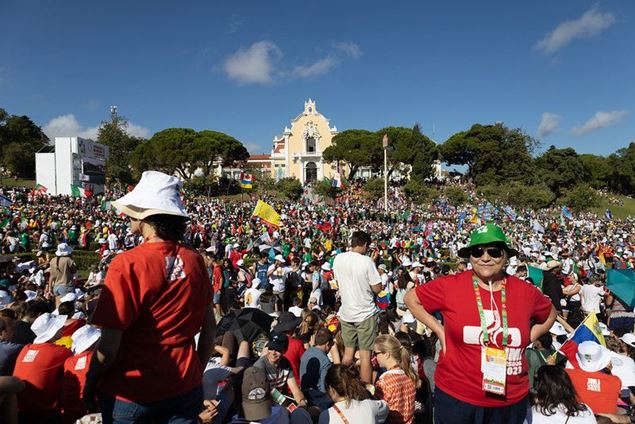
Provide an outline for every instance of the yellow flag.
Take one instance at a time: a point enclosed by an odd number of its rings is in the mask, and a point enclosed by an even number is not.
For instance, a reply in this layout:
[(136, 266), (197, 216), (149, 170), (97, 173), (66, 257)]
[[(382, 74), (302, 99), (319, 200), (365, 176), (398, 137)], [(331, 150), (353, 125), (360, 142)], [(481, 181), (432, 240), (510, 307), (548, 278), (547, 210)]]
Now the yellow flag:
[(257, 204), (252, 214), (252, 216), (258, 217), (262, 220), (271, 225), (278, 227), (282, 225), (280, 216), (273, 208), (273, 207), (261, 200), (258, 200)]

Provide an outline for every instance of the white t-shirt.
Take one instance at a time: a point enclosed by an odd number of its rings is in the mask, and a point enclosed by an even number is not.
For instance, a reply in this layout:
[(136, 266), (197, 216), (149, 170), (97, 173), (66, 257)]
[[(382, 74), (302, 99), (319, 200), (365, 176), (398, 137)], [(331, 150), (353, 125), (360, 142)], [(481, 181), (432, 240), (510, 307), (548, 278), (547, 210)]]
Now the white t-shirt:
[(564, 407), (561, 406), (557, 408), (554, 414), (549, 416), (542, 415), (535, 406), (531, 408), (531, 414), (528, 415), (526, 420), (527, 424), (545, 424), (556, 423), (561, 424), (566, 422), (568, 424), (594, 424), (597, 422), (593, 413), (588, 406), (586, 406), (586, 410), (579, 412), (577, 416), (566, 417)]
[[(388, 415), (389, 410), (386, 402), (381, 400), (353, 400), (348, 404), (344, 401), (337, 402), (336, 404), (349, 423), (362, 423), (369, 424), (384, 423)], [(344, 422), (332, 406), (328, 410), (321, 412), (319, 419), (319, 424), (344, 424)]]
[(381, 283), (381, 278), (372, 260), (367, 256), (354, 252), (345, 252), (336, 256), (333, 265), (333, 269), (335, 278), (338, 283), (341, 297), (340, 317), (343, 321), (350, 322), (361, 322), (372, 316), (375, 312), (374, 293), (371, 288), (372, 285), (376, 285)]
[(596, 313), (600, 313), (600, 303), (605, 292), (602, 287), (598, 287), (592, 284), (584, 284), (580, 292), (581, 296), (581, 308), (584, 312), (589, 313), (593, 312)]
[(259, 308), (260, 306), (259, 299), (262, 293), (257, 289), (252, 287), (245, 290), (244, 297), (244, 303), (245, 307)]
[[(272, 284), (274, 292), (285, 292), (285, 279), (286, 275), (290, 270), (290, 268), (282, 266), (277, 269), (274, 273), (270, 275), (269, 280), (270, 284)], [(272, 271), (276, 268), (276, 264), (272, 264), (268, 269), (268, 272)]]

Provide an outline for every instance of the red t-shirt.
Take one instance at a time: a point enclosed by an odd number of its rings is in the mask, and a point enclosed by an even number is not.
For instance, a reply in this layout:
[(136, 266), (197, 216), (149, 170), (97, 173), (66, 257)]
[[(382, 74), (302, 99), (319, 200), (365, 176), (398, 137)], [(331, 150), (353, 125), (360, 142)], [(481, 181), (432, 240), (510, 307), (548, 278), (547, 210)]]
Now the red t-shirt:
[(60, 337), (72, 336), (73, 333), (78, 329), (82, 327), (86, 324), (86, 320), (81, 318), (80, 319), (76, 319), (68, 320), (67, 321), (64, 326)]
[(302, 341), (294, 337), (289, 337), (289, 342), (287, 350), (283, 356), (288, 360), (291, 366), (295, 380), (299, 385), (300, 379), (299, 370), (301, 357), (305, 351), (304, 346)]
[[(110, 265), (101, 295), (93, 317), (93, 324), (106, 328), (123, 330), (123, 336), (117, 357), (100, 382), (99, 389), (120, 399), (143, 403), (163, 400), (186, 393), (201, 385), (203, 370), (195, 350), (194, 336), (200, 331), (206, 308), (212, 301), (212, 292), (203, 259), (194, 251), (171, 242), (144, 243), (144, 244), (116, 256)], [(168, 265), (167, 257), (176, 257), (173, 266)]]
[(26, 387), (23, 391), (18, 393), (18, 403), (21, 411), (37, 414), (38, 411), (53, 411), (58, 409), (62, 386), (63, 366), (66, 359), (72, 356), (72, 352), (65, 347), (48, 343), (40, 343), (38, 344), (28, 344), (24, 346), (17, 358), (13, 375), (26, 383)]
[(81, 395), (85, 386), (86, 378), (92, 356), (92, 351), (86, 351), (66, 359), (64, 366), (63, 389), (62, 391), (61, 404), (63, 412), (63, 423), (73, 423), (80, 418), (87, 414)]
[(619, 377), (601, 372), (589, 372), (579, 369), (566, 369), (572, 381), (578, 397), (579, 401), (587, 404), (595, 414), (604, 413), (617, 414), (617, 403), (620, 397), (621, 383)]
[[(436, 385), (443, 391), (460, 400), (477, 406), (492, 407), (511, 405), (523, 399), (528, 393), (528, 367), (524, 352), (525, 348), (530, 342), (530, 331), (531, 321), (542, 323), (548, 318), (551, 310), (551, 302), (535, 286), (512, 276), (507, 277), (506, 292), (506, 306), (508, 317), (509, 342), (507, 346), (507, 366), (506, 395), (502, 397), (488, 394), (482, 390), (483, 375), (481, 369), (481, 364), (484, 346), (480, 319), (474, 291), (471, 270), (459, 274), (438, 278), (416, 288), (416, 293), (421, 303), (428, 312), (439, 311), (443, 317), (446, 345), (446, 353), (441, 352), (435, 374)], [(491, 306), (490, 291), (480, 288), (481, 297), (491, 345), (502, 347), (502, 313), (501, 290), (493, 293), (495, 308)], [(494, 334), (495, 344), (491, 338)]]

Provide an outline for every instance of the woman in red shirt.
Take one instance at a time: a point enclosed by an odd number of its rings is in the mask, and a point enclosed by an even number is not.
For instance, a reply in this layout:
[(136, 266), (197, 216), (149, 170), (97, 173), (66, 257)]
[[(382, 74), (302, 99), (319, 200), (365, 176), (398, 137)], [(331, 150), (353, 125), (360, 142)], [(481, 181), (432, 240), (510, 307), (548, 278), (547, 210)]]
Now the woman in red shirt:
[[(102, 415), (105, 423), (145, 421), (167, 422), (178, 416), (181, 423), (195, 423), (203, 404), (202, 377), (203, 365), (207, 363), (213, 347), (215, 325), (211, 288), (203, 260), (198, 253), (182, 244), (188, 216), (179, 196), (181, 182), (178, 178), (154, 171), (145, 171), (135, 189), (111, 204), (131, 219), (131, 232), (144, 236), (144, 243), (115, 257), (110, 265), (98, 304), (93, 316), (93, 324), (102, 328), (102, 337), (91, 361), (84, 391), (84, 399), (95, 409), (95, 391), (99, 390)], [(201, 332), (197, 349), (193, 336)]]
[[(440, 277), (406, 293), (405, 302), (412, 314), (438, 336), (442, 347), (435, 375), (435, 419), (437, 423), (476, 424), (492, 423), (519, 424), (524, 422), (528, 404), (528, 368), (524, 353), (525, 347), (550, 329), (557, 315), (549, 300), (534, 286), (512, 276), (507, 276), (504, 270), (509, 257), (516, 256), (518, 252), (510, 247), (507, 238), (499, 226), (488, 224), (477, 228), (471, 233), (469, 245), (458, 252), (461, 257), (468, 257), (473, 269), (455, 275)], [(443, 317), (443, 324), (433, 316), (436, 311)]]

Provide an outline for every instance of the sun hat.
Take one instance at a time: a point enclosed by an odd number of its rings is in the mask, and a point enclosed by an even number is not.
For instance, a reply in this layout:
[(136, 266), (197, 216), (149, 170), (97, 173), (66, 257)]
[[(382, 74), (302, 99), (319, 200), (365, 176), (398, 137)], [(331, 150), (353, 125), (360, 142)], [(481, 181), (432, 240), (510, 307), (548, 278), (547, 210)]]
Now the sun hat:
[(599, 327), (603, 336), (607, 336), (610, 335), (610, 331), (607, 325), (603, 323), (600, 322), (599, 325)]
[(177, 216), (185, 218), (189, 218), (179, 195), (179, 191), (182, 186), (181, 180), (174, 176), (172, 176), (156, 171), (144, 171), (140, 180), (133, 190), (121, 198), (112, 202), (113, 206), (122, 213), (132, 218), (141, 220), (153, 215), (164, 214)]
[(272, 403), (270, 395), (270, 388), (268, 382), (266, 373), (264, 369), (256, 367), (250, 367), (244, 371), (241, 390), (242, 392), (242, 404), (245, 419), (249, 421), (260, 421), (270, 416), (271, 412)]
[(562, 324), (556, 321), (555, 321), (551, 328), (549, 329), (550, 333), (556, 336), (560, 336), (568, 334), (566, 330)]
[(611, 360), (611, 351), (596, 342), (590, 341), (585, 341), (578, 346), (578, 350), (576, 357), (579, 365), (582, 370), (589, 372), (597, 372), (607, 367)]
[(631, 333), (626, 333), (619, 339), (621, 340), (628, 345), (632, 347), (635, 347), (635, 334)]
[(99, 238), (98, 240), (98, 244), (106, 244), (108, 243), (106, 239), (104, 238)]
[(243, 259), (239, 259), (236, 263), (237, 267), (238, 265), (239, 267), (244, 265), (244, 261)]
[(33, 300), (37, 297), (37, 292), (36, 292), (32, 290), (25, 290), (24, 293), (27, 297), (26, 301), (29, 302)]
[(422, 268), (423, 266), (424, 265), (419, 262), (420, 261), (416, 261), (409, 266), (412, 268), (418, 268), (416, 267)]
[(324, 271), (329, 271), (331, 270), (331, 266), (329, 262), (325, 262), (325, 263), (321, 265), (321, 269), (326, 270)]
[(387, 271), (387, 268), (385, 264), (380, 264), (378, 267), (378, 269), (380, 269), (384, 271)]
[(68, 244), (63, 242), (63, 243), (58, 244), (56, 252), (55, 251), (56, 256), (61, 256), (59, 257), (68, 256), (73, 252), (73, 250)]
[(279, 254), (277, 255), (276, 255), (274, 259), (276, 260), (274, 261), (278, 261), (284, 263), (286, 262), (283, 256)]
[(71, 337), (72, 339), (72, 348), (73, 352), (77, 355), (85, 351), (92, 346), (98, 341), (101, 336), (101, 330), (93, 326), (87, 324), (81, 327), (74, 332)]
[(285, 311), (280, 314), (277, 324), (274, 328), (274, 332), (286, 332), (295, 329), (302, 321), (302, 319), (295, 316), (292, 312)]
[(68, 293), (61, 297), (60, 302), (60, 303), (69, 302), (74, 302), (77, 300), (77, 296), (73, 291), (72, 293)]
[(504, 245), (509, 257), (518, 256), (518, 251), (510, 247), (508, 239), (501, 228), (494, 224), (485, 224), (473, 230), (470, 235), (470, 243), (465, 247), (458, 251), (458, 255), (464, 258), (468, 258), (473, 247), (481, 245), (485, 245), (497, 243)]
[(33, 343), (44, 343), (52, 339), (65, 324), (67, 317), (66, 315), (54, 315), (50, 313), (44, 313), (37, 318), (32, 324), (30, 328), (35, 333), (36, 337)]
[(288, 338), (286, 334), (279, 332), (273, 332), (271, 336), (271, 340), (268, 342), (267, 346), (270, 350), (274, 350), (283, 353), (287, 352), (288, 346)]
[(403, 267), (407, 267), (411, 266), (412, 263), (410, 259), (406, 257), (406, 258), (403, 259), (401, 265)]

